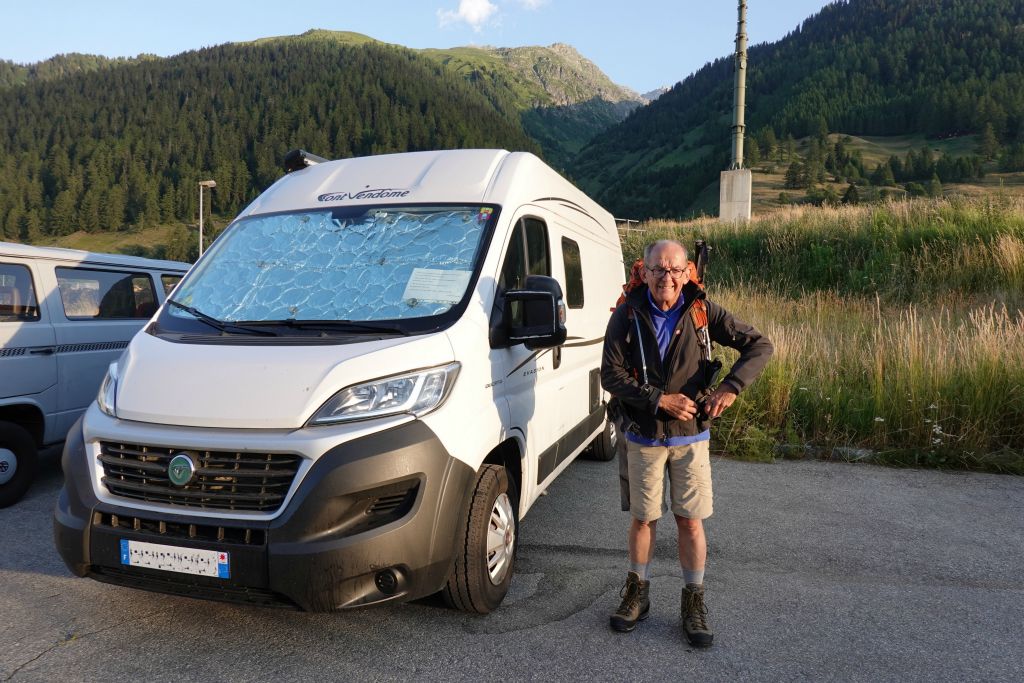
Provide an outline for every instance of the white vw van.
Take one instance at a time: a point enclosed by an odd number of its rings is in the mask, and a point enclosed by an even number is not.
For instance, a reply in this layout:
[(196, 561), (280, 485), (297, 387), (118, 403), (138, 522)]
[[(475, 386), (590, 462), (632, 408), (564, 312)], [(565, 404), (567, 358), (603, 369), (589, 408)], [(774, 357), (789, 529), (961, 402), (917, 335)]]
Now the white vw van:
[(110, 363), (119, 357), (134, 334), (142, 327), (189, 268), (189, 264), (63, 249), (0, 243), (0, 508), (14, 503), (25, 493), (35, 476), (38, 448), (62, 441), (73, 423), (91, 403)]
[(439, 591), (455, 607), (484, 614), (500, 605), (512, 577), (519, 521), (546, 487), (593, 441), (602, 458), (613, 452), (599, 375), (604, 330), (625, 271), (613, 217), (533, 155), (492, 149), (395, 154), (318, 163), (290, 154), (293, 170), (262, 194), (228, 227), (108, 373), (97, 398), (65, 444), (65, 483), (55, 511), (55, 538), (62, 557), (73, 573), (110, 583), (199, 597), (326, 610), (422, 597)]

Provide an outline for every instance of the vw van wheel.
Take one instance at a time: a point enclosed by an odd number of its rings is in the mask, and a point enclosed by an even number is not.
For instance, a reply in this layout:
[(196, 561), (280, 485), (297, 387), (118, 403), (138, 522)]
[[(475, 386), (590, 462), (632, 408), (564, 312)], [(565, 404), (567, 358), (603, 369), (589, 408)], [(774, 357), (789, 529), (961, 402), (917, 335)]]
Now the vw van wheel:
[(460, 542), (456, 555), (453, 569), (442, 595), (448, 604), (460, 610), (485, 614), (498, 607), (507, 593), (513, 573), (517, 543), (518, 520), (513, 502), (516, 498), (516, 490), (504, 467), (484, 464), (478, 476), (468, 515), (460, 535)]
[(23, 496), (34, 478), (37, 466), (37, 452), (35, 442), (29, 433), (18, 425), (7, 422), (0, 422), (0, 508), (12, 505)]
[(615, 457), (617, 441), (620, 437), (614, 424), (611, 420), (606, 420), (604, 428), (601, 434), (596, 437), (592, 443), (590, 450), (590, 457), (594, 460), (606, 462), (611, 460)]

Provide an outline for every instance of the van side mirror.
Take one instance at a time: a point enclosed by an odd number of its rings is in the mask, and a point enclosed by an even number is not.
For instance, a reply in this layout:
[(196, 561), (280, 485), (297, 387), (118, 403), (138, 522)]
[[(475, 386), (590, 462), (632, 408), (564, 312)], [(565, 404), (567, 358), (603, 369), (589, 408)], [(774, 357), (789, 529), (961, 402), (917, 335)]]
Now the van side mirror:
[(523, 343), (530, 349), (557, 347), (565, 342), (567, 335), (565, 324), (565, 305), (562, 290), (557, 280), (547, 276), (531, 275), (526, 278), (524, 289), (504, 292), (503, 319), (509, 345)]

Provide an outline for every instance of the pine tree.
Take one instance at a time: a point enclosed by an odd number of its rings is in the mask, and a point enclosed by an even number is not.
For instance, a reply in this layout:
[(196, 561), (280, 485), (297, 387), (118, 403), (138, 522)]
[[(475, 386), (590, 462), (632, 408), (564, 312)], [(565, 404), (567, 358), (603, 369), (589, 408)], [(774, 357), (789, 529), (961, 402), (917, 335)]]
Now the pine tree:
[(843, 204), (855, 205), (860, 203), (860, 194), (856, 185), (852, 183), (848, 185), (848, 186), (841, 200)]
[(993, 161), (997, 156), (999, 152), (999, 143), (996, 137), (993, 125), (988, 122), (985, 127), (980, 140), (978, 149), (980, 154), (985, 161)]

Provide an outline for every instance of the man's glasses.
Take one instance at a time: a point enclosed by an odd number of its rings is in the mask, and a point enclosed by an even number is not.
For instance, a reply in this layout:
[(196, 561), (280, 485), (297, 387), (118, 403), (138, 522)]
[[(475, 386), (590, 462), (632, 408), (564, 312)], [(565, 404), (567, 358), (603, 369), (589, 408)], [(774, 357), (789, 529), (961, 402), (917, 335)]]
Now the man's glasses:
[(681, 279), (687, 271), (687, 268), (674, 268), (666, 269), (659, 266), (654, 267), (644, 266), (648, 271), (658, 279), (663, 278), (667, 273), (674, 279)]

